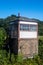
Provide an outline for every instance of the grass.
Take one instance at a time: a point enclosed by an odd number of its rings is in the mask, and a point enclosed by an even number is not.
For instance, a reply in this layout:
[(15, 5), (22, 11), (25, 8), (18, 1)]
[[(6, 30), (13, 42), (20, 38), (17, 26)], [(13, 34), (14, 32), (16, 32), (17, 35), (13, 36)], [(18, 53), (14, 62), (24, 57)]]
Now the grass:
[(43, 36), (39, 36), (37, 37), (41, 40), (43, 40)]

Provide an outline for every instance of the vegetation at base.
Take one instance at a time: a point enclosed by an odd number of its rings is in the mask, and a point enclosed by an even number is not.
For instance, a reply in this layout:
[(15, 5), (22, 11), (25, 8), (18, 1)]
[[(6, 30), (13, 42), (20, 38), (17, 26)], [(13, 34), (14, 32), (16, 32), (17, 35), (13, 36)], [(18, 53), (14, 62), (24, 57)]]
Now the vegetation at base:
[(42, 60), (43, 60), (43, 36), (39, 36), (39, 55)]
[[(9, 54), (8, 54), (8, 57), (6, 58), (6, 54), (5, 53), (7, 52), (5, 50), (0, 49), (0, 65), (43, 65), (43, 39), (41, 39), (42, 36), (39, 37), (39, 54), (35, 56), (34, 56), (34, 58), (31, 58), (31, 59), (25, 59), (23, 60), (23, 56), (22, 55), (19, 55), (16, 60), (16, 62), (13, 54), (12, 54), (12, 58), (11, 58), (12, 62), (9, 61)], [(0, 30), (2, 30), (3, 32), (0, 31), (0, 33), (2, 33), (0, 34), (0, 40), (3, 41), (4, 44), (4, 41), (3, 40), (4, 40), (7, 35), (6, 35), (6, 32), (3, 31), (2, 27)], [(0, 42), (3, 45), (2, 42)], [(1, 45), (0, 48), (1, 48)], [(2, 35), (1, 34), (2, 34)], [(4, 36), (3, 36), (4, 35)]]
[(5, 55), (6, 51), (1, 49), (3, 48), (2, 47), (4, 43), (4, 39), (5, 40), (7, 36), (7, 32), (5, 32), (9, 30), (7, 30), (9, 26), (9, 21), (12, 21), (16, 19), (18, 17), (16, 15), (12, 15), (4, 19), (0, 19), (0, 65), (43, 65), (43, 22), (38, 20), (38, 27), (39, 39), (38, 38), (39, 42), (39, 45), (38, 50), (39, 48), (39, 52), (38, 57), (37, 55), (33, 57), (35, 58), (29, 59), (24, 59), (23, 61), (23, 56), (21, 55), (18, 56), (15, 63), (15, 59), (13, 53), (12, 55), (12, 59), (11, 57), (12, 61), (11, 63), (9, 60), (9, 53), (7, 59), (6, 57), (6, 53)]
[[(43, 62), (42, 59), (41, 60), (39, 56), (36, 56), (34, 58), (31, 59), (25, 59), (25, 60), (21, 61), (21, 58), (20, 58), (20, 61), (17, 60), (17, 61), (15, 62), (14, 57), (12, 57), (12, 62), (9, 61), (9, 58), (6, 58), (5, 55), (4, 56), (1, 54), (1, 56), (0, 56), (0, 65), (43, 65)], [(21, 57), (21, 56), (20, 57)]]

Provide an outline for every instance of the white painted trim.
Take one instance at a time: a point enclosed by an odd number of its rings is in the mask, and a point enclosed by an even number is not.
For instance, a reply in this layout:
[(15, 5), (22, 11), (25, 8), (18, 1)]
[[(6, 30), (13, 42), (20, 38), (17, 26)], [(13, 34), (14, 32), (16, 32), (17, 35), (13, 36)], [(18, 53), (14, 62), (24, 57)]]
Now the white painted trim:
[(33, 32), (25, 31), (20, 31), (19, 39), (20, 38), (37, 38), (37, 31)]
[(32, 24), (37, 25), (39, 23), (33, 22), (31, 22), (19, 21), (20, 24)]

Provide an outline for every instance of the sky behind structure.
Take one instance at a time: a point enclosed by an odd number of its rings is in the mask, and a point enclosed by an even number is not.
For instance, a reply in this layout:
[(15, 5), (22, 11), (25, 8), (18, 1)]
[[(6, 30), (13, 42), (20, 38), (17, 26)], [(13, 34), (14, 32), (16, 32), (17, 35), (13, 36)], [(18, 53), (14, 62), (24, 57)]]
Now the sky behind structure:
[(43, 0), (0, 0), (0, 18), (7, 18), (5, 17), (9, 16), (13, 14), (17, 15), (18, 13), (19, 11), (22, 17), (23, 16), (30, 18), (35, 18), (41, 20), (43, 20)]

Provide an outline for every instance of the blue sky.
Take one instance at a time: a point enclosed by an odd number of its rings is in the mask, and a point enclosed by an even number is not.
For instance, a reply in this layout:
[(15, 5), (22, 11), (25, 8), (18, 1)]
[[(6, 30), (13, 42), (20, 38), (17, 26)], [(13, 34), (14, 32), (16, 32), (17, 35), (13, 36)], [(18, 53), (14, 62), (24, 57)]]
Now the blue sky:
[(7, 18), (5, 17), (9, 16), (13, 14), (17, 15), (18, 13), (19, 11), (22, 17), (23, 16), (30, 18), (36, 18), (40, 20), (43, 20), (43, 0), (0, 0), (0, 18)]

